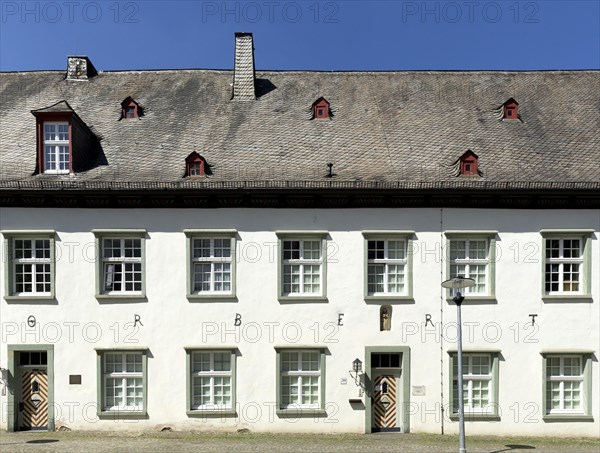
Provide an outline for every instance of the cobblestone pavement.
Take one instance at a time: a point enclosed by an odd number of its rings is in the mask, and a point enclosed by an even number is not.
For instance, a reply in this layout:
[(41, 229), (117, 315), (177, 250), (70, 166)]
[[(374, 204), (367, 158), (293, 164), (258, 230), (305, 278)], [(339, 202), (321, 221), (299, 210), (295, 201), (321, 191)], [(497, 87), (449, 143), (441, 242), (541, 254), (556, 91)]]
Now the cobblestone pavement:
[[(221, 434), (181, 432), (152, 433), (76, 432), (51, 433), (45, 432), (8, 433), (3, 430), (0, 434), (0, 453), (23, 452), (91, 453), (102, 452), (184, 453), (191, 452), (360, 452), (444, 453), (458, 451), (458, 438), (454, 436), (445, 436), (426, 434), (321, 435), (299, 434)], [(553, 453), (598, 453), (600, 449), (600, 439), (512, 438), (479, 436), (467, 438), (467, 452), (472, 453), (495, 453), (518, 452)]]

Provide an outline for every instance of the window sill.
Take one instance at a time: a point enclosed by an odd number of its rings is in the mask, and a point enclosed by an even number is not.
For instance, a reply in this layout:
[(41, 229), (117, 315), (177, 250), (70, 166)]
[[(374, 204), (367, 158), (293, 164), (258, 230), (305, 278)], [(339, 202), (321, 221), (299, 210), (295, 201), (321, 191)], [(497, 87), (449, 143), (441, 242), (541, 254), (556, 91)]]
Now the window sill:
[[(463, 304), (497, 304), (498, 302), (494, 295), (486, 296), (477, 296), (466, 294), (464, 298)], [(454, 300), (450, 297), (446, 297), (446, 302), (450, 304), (454, 304)]]
[(546, 414), (541, 418), (546, 422), (562, 421), (563, 422), (593, 422), (595, 418), (591, 415), (579, 414)]
[(414, 298), (409, 295), (400, 295), (396, 296), (392, 295), (384, 295), (368, 295), (363, 297), (366, 303), (375, 303), (380, 301), (384, 301), (389, 303), (410, 304), (414, 304), (415, 302)]
[(213, 293), (211, 294), (188, 294), (186, 297), (191, 301), (207, 301), (238, 302), (237, 296), (234, 294), (223, 294)]
[(329, 299), (325, 296), (309, 296), (301, 295), (299, 296), (279, 296), (278, 298), (279, 302), (294, 303), (294, 302), (303, 303), (317, 302), (318, 303), (327, 303)]
[(326, 410), (322, 409), (313, 409), (305, 408), (307, 409), (299, 408), (293, 408), (289, 409), (280, 409), (276, 411), (276, 415), (280, 418), (311, 418), (309, 417), (318, 418), (323, 418), (327, 417)]
[[(487, 414), (483, 413), (479, 414), (473, 414), (465, 413), (464, 420), (468, 422), (473, 421), (473, 422), (478, 421), (500, 421), (501, 419), (498, 414)], [(450, 421), (459, 421), (459, 414), (450, 414)]]
[(97, 294), (95, 295), (96, 299), (103, 300), (128, 299), (134, 299), (147, 300), (146, 295), (144, 294), (129, 294), (123, 293), (125, 294)]
[(123, 410), (121, 411), (101, 411), (97, 413), (98, 418), (102, 420), (113, 420), (136, 419), (149, 419), (148, 415), (146, 411), (131, 411)]
[(567, 303), (571, 302), (580, 303), (593, 303), (593, 299), (591, 295), (579, 294), (568, 295), (567, 293), (563, 295), (542, 295), (542, 301), (548, 303)]
[(56, 302), (56, 299), (54, 295), (41, 296), (27, 295), (21, 295), (17, 296), (4, 296), (4, 298), (7, 302), (18, 301), (30, 301), (51, 302)]
[(221, 410), (215, 409), (208, 409), (204, 410), (201, 409), (197, 410), (187, 410), (186, 413), (188, 417), (237, 417), (236, 409), (225, 409)]

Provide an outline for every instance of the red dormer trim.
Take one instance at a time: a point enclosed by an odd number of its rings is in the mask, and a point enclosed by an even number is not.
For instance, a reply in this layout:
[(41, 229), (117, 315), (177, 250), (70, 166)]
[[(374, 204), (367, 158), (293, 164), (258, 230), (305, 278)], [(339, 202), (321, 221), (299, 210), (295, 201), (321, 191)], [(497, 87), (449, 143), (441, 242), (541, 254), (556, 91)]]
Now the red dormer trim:
[(121, 119), (138, 119), (140, 115), (140, 108), (138, 103), (131, 97), (127, 97), (126, 99), (122, 101), (121, 105), (122, 109)]
[(460, 175), (470, 176), (473, 175), (478, 175), (478, 157), (475, 153), (469, 150), (463, 154), (459, 159), (460, 163)]
[(185, 177), (191, 177), (206, 176), (206, 160), (196, 152), (194, 150), (186, 159), (186, 170)]
[(510, 120), (519, 120), (519, 110), (517, 101), (512, 98), (508, 99), (503, 105), (503, 119)]
[(69, 171), (69, 173), (73, 173), (73, 125), (72, 120), (73, 114), (65, 112), (34, 112), (36, 119), (36, 146), (37, 150), (36, 163), (36, 173), (41, 174), (45, 173), (44, 150), (44, 123), (51, 122), (64, 122), (68, 123)]
[(321, 97), (313, 103), (312, 108), (313, 115), (312, 119), (326, 119), (330, 118), (330, 103), (323, 97)]

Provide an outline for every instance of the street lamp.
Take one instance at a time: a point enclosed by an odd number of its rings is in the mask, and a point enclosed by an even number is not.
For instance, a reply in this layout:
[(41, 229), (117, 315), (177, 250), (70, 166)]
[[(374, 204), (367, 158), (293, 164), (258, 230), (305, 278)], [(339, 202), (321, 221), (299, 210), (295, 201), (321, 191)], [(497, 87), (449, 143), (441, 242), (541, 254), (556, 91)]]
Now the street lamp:
[(461, 310), (461, 305), (464, 299), (464, 295), (460, 291), (462, 288), (471, 287), (476, 284), (475, 280), (462, 276), (458, 276), (440, 283), (443, 288), (456, 290), (453, 300), (457, 307), (457, 329), (458, 333), (457, 337), (458, 373), (458, 391), (459, 413), (459, 453), (466, 453), (465, 442), (464, 411), (463, 388), (462, 352), (462, 333)]

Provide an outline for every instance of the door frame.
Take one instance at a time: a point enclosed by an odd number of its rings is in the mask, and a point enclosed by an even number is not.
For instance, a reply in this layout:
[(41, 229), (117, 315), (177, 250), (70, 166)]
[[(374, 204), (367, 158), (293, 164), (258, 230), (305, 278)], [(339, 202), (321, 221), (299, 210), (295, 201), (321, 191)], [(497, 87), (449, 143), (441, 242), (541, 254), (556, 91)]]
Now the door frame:
[(398, 393), (402, 395), (401, 402), (402, 406), (399, 410), (400, 418), (400, 429), (402, 433), (406, 433), (410, 432), (410, 347), (406, 346), (365, 346), (365, 384), (366, 388), (365, 397), (365, 433), (372, 433), (372, 410), (371, 395), (373, 391), (371, 356), (372, 353), (397, 353), (401, 354), (401, 363)]
[[(47, 361), (46, 370), (48, 378), (48, 431), (54, 431), (55, 427), (54, 412), (54, 345), (43, 344), (39, 345), (33, 344), (19, 344), (17, 345), (7, 345), (8, 372), (9, 376), (7, 418), (7, 431), (12, 432), (19, 430), (18, 421), (18, 399), (20, 382), (17, 382), (19, 378), (17, 374), (18, 366), (17, 357), (19, 352), (25, 352), (38, 351), (47, 353)], [(9, 384), (12, 380), (12, 385)]]

